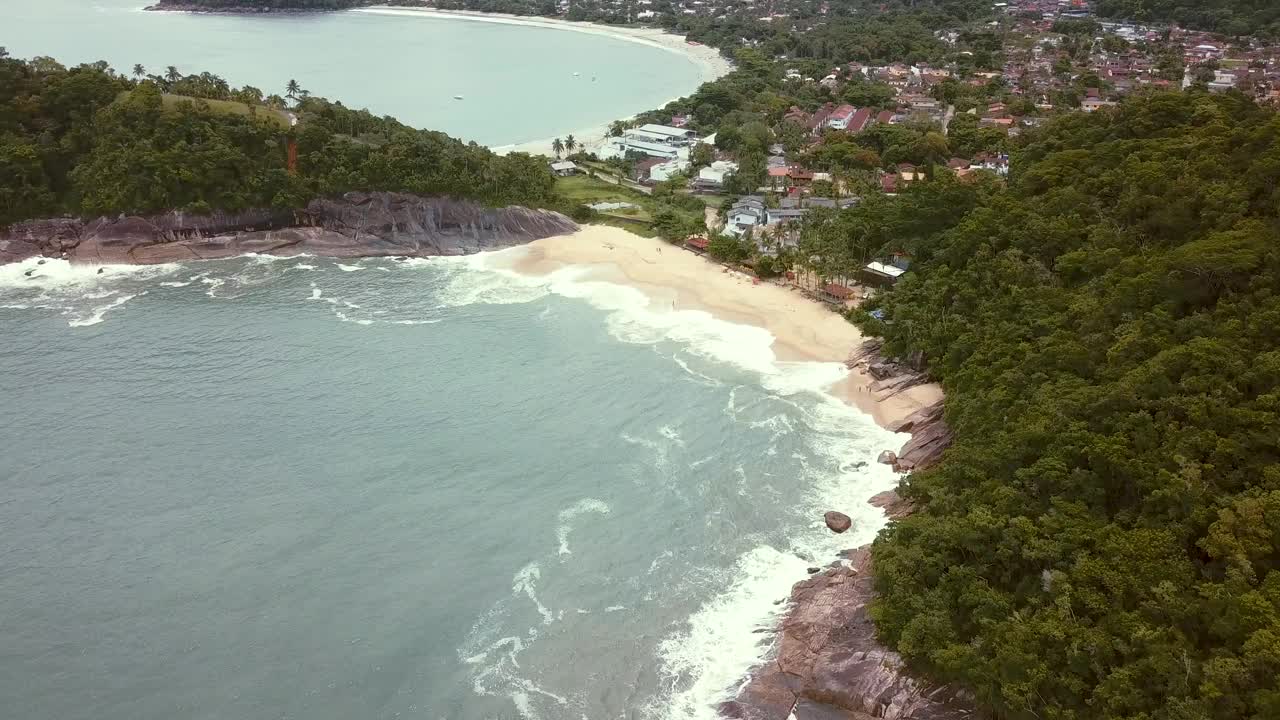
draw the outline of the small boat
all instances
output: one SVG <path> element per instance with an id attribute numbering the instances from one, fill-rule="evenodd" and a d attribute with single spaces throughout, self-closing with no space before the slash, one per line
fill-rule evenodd
<path id="1" fill-rule="evenodd" d="M 580 76 L 580 72 L 575 72 L 574 71 L 573 76 L 576 77 Z"/>
<path id="2" fill-rule="evenodd" d="M 463 100 L 464 98 L 464 96 L 460 95 L 455 95 L 452 97 L 456 100 Z"/>

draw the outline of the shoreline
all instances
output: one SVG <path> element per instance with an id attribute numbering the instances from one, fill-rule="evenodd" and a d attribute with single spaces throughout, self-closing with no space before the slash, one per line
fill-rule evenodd
<path id="1" fill-rule="evenodd" d="M 755 279 L 678 246 L 608 226 L 588 225 L 571 234 L 540 239 L 523 246 L 521 256 L 508 269 L 529 276 L 545 276 L 568 267 L 585 268 L 585 278 L 611 282 L 641 291 L 653 307 L 704 311 L 721 320 L 763 328 L 773 336 L 774 363 L 797 362 L 838 363 L 847 373 L 821 390 L 865 414 L 880 427 L 908 440 L 887 452 L 916 455 L 911 446 L 938 442 L 943 395 L 939 383 L 916 384 L 903 390 L 885 389 L 866 365 L 865 336 L 840 314 L 795 289 Z M 798 577 L 782 600 L 788 605 L 769 630 L 773 645 L 715 707 L 719 717 L 777 720 L 817 717 L 855 717 L 851 710 L 878 715 L 884 707 L 898 707 L 940 720 L 964 720 L 967 716 L 953 691 L 923 683 L 906 673 L 899 656 L 876 642 L 874 624 L 866 610 L 874 594 L 870 544 L 816 562 L 808 577 Z M 873 495 L 866 504 L 879 510 L 887 521 L 903 518 L 915 509 L 898 496 L 896 488 Z M 837 531 L 827 513 L 826 526 Z M 894 471 L 907 470 L 893 460 Z M 852 514 L 859 508 L 837 507 Z M 943 423 L 944 442 L 951 442 Z"/>
<path id="2" fill-rule="evenodd" d="M 894 431 L 910 416 L 942 400 L 942 390 L 936 383 L 921 384 L 898 392 L 882 392 L 872 387 L 876 380 L 860 368 L 848 368 L 849 355 L 866 340 L 859 329 L 825 305 L 795 290 L 739 273 L 678 246 L 609 226 L 589 225 L 569 234 L 535 240 L 524 246 L 524 254 L 510 269 L 525 275 L 542 276 L 568 266 L 587 267 L 590 278 L 613 282 L 640 290 L 654 305 L 705 311 L 719 319 L 765 329 L 773 335 L 776 362 L 838 363 L 848 371 L 824 391 L 865 413 L 880 427 Z M 902 448 L 885 448 L 899 453 Z"/>
<path id="3" fill-rule="evenodd" d="M 407 6 L 388 5 L 352 8 L 348 12 L 378 15 L 462 20 L 531 27 L 598 35 L 621 41 L 644 45 L 680 55 L 690 61 L 698 70 L 698 86 L 724 76 L 733 70 L 733 64 L 711 46 L 691 43 L 684 38 L 657 27 L 626 27 L 542 17 L 460 10 L 445 10 Z M 607 144 L 609 123 L 566 131 L 562 136 L 573 135 L 585 152 L 595 152 Z M 502 154 L 517 152 L 553 156 L 552 144 L 553 138 L 541 138 L 488 147 L 495 153 Z M 663 107 L 685 95 L 678 95 L 662 103 L 657 107 Z M 636 114 L 615 118 L 619 120 L 633 118 Z"/>
<path id="4" fill-rule="evenodd" d="M 734 69 L 733 63 L 711 46 L 691 42 L 660 27 L 616 26 L 554 18 L 462 10 L 441 10 L 434 8 L 388 4 L 335 10 L 319 9 L 276 9 L 273 13 L 347 12 L 363 14 L 493 23 L 591 34 L 643 45 L 682 56 L 695 66 L 698 75 L 696 87 L 724 76 Z M 609 122 L 576 129 L 567 129 L 560 137 L 573 135 L 584 152 L 597 152 L 607 146 Z M 538 138 L 487 147 L 498 155 L 520 152 L 536 155 L 554 156 L 552 145 L 554 138 Z M 251 9 L 217 9 L 150 5 L 141 9 L 154 12 L 182 12 L 196 14 L 259 14 Z M 613 120 L 626 120 L 653 109 L 649 108 L 629 115 L 617 117 Z M 656 107 L 663 107 L 689 93 L 669 98 Z"/>

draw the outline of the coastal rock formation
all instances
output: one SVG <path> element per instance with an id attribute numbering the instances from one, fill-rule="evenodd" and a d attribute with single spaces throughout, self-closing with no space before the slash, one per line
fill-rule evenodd
<path id="1" fill-rule="evenodd" d="M 865 720 L 876 717 L 888 720 L 960 720 L 972 717 L 972 700 L 952 689 L 924 683 L 906 674 L 900 655 L 878 644 L 867 608 L 874 596 L 870 545 L 843 553 L 849 565 L 837 564 L 793 586 L 788 613 L 781 626 L 774 658 L 754 671 L 736 697 L 719 708 L 726 716 L 743 720 Z M 898 453 L 885 450 L 877 459 L 901 472 L 926 468 L 938 462 L 953 437 L 943 418 L 942 401 L 923 408 L 887 428 L 893 432 L 909 432 L 913 436 Z M 908 365 L 882 359 L 880 342 L 867 342 L 850 358 L 849 367 L 864 369 L 887 396 L 928 381 L 924 375 Z M 899 520 L 913 513 L 914 505 L 892 490 L 873 496 L 869 503 L 884 510 L 890 519 Z"/>
<path id="2" fill-rule="evenodd" d="M 882 509 L 890 520 L 899 520 L 912 514 L 916 508 L 912 502 L 901 497 L 895 489 L 874 495 L 869 501 L 872 506 Z"/>
<path id="3" fill-rule="evenodd" d="M 834 532 L 838 534 L 843 533 L 850 529 L 852 522 L 850 517 L 843 513 L 836 511 L 827 511 L 824 516 L 824 520 L 827 527 Z"/>
<path id="4" fill-rule="evenodd" d="M 950 445 L 954 436 L 944 418 L 944 404 L 940 401 L 934 404 L 919 410 L 888 429 L 895 432 L 911 432 L 911 438 L 901 449 L 892 466 L 901 473 L 924 469 L 936 464 Z"/>
<path id="5" fill-rule="evenodd" d="M 886 358 L 882 355 L 883 341 L 876 339 L 870 339 L 865 341 L 854 351 L 846 362 L 847 367 L 865 372 L 872 380 L 868 387 L 869 392 L 881 399 L 892 397 L 906 390 L 930 382 L 927 374 L 921 371 L 922 358 L 916 357 L 907 362 Z"/>
<path id="6" fill-rule="evenodd" d="M 880 717 L 889 720 L 964 720 L 972 715 L 968 700 L 949 688 L 927 685 L 905 674 L 900 656 L 876 643 L 873 624 L 867 614 L 867 606 L 873 596 L 870 551 L 865 547 L 851 553 L 851 567 L 833 567 L 795 585 L 791 595 L 792 610 L 782 625 L 775 659 L 757 669 L 737 697 L 719 707 L 725 716 L 747 720 L 786 720 L 794 714 L 795 720 L 863 720 Z"/>
<path id="7" fill-rule="evenodd" d="M 305 254 L 340 257 L 461 255 L 512 246 L 577 230 L 577 224 L 559 213 L 516 207 L 493 209 L 465 201 L 391 193 L 350 193 L 335 199 L 315 199 L 302 211 L 253 210 L 244 212 L 195 215 L 176 211 L 153 216 L 124 216 L 86 220 L 67 218 L 19 222 L 0 235 L 0 263 L 16 262 L 37 255 L 68 258 L 71 262 L 149 264 L 201 259 L 217 259 L 253 253 L 286 256 Z"/>

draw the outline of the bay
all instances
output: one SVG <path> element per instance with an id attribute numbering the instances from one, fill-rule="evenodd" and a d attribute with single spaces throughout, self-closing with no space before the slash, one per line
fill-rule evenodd
<path id="1" fill-rule="evenodd" d="M 527 143 L 594 127 L 661 105 L 696 89 L 702 72 L 688 57 L 660 48 L 599 34 L 459 19 L 354 12 L 248 15 L 145 12 L 139 0 L 0 0 L 0 44 L 16 57 L 51 56 L 67 64 L 104 60 L 125 74 L 137 63 L 160 75 L 171 64 L 187 75 L 208 71 L 237 86 L 246 84 L 280 95 L 291 78 L 312 93 L 395 118 L 415 127 L 439 130 L 459 138 L 492 146 Z"/>
<path id="2" fill-rule="evenodd" d="M 8 439 L 0 459 L 0 703 L 7 717 L 73 720 L 158 720 L 172 718 L 587 718 L 706 719 L 768 648 L 781 601 L 809 565 L 830 563 L 841 549 L 869 541 L 884 519 L 865 499 L 897 482 L 893 472 L 872 460 L 894 437 L 802 380 L 816 375 L 806 363 L 767 365 L 769 337 L 760 330 L 650 305 L 635 289 L 577 278 L 571 269 L 547 278 L 516 277 L 490 256 L 416 261 L 251 258 L 153 267 L 75 267 L 54 259 L 0 267 L 0 420 Z M 820 513 L 835 506 L 854 516 L 854 530 L 840 537 L 825 530 Z"/>

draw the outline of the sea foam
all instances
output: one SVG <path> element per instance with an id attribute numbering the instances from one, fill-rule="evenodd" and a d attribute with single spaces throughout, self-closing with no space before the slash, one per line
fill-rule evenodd
<path id="1" fill-rule="evenodd" d="M 64 259 L 30 258 L 21 262 L 0 266 L 0 306 L 10 309 L 42 309 L 59 311 L 71 327 L 88 327 L 102 322 L 107 313 L 146 293 L 136 283 L 170 275 L 182 267 L 176 264 L 149 265 L 145 266 L 73 264 Z"/>

